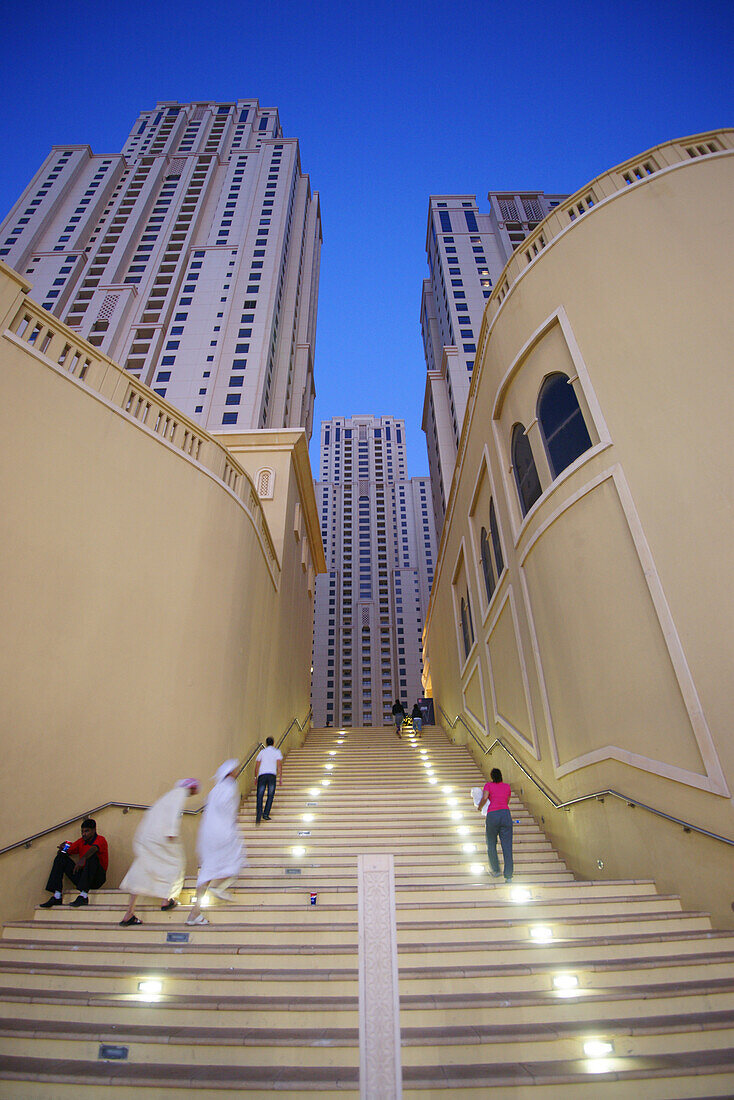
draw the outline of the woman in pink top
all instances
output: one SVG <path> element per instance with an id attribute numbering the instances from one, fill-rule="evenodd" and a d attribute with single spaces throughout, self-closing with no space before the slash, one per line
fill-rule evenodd
<path id="1" fill-rule="evenodd" d="M 497 878 L 500 874 L 499 862 L 497 852 L 497 838 L 499 837 L 502 849 L 505 881 L 510 882 L 513 876 L 512 827 L 512 820 L 509 808 L 511 789 L 509 784 L 503 782 L 501 770 L 494 768 L 490 774 L 490 781 L 485 785 L 478 809 L 480 813 L 487 801 L 489 806 L 486 818 L 486 837 L 488 858 L 491 876 Z"/>

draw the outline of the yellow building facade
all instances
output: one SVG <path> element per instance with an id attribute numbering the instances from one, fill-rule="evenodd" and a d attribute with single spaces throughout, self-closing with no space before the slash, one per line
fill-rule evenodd
<path id="1" fill-rule="evenodd" d="M 601 176 L 556 209 L 512 257 L 487 305 L 443 533 L 424 641 L 427 687 L 448 735 L 467 740 L 485 770 L 499 765 L 577 873 L 591 877 L 655 877 L 661 889 L 678 890 L 687 904 L 708 908 L 719 923 L 732 923 L 734 848 L 716 837 L 734 840 L 734 738 L 731 733 L 731 681 L 734 662 L 734 601 L 729 576 L 734 540 L 734 481 L 731 462 L 733 295 L 731 244 L 733 234 L 734 132 L 726 129 L 659 146 Z"/>
<path id="2" fill-rule="evenodd" d="M 4 638 L 0 660 L 3 796 L 1 848 L 108 802 L 148 805 L 181 775 L 196 775 L 206 784 L 219 763 L 231 755 L 244 761 L 267 735 L 298 742 L 309 719 L 311 639 L 315 577 L 325 566 L 305 435 L 301 430 L 271 430 L 214 438 L 28 298 L 29 285 L 0 262 L 0 358 L 3 392 L 0 439 L 2 614 Z M 5 887 L 0 916 L 17 915 L 38 899 L 55 843 L 78 835 L 73 826 L 5 855 Z M 110 884 L 117 884 L 130 858 L 130 836 L 140 817 L 112 807 L 97 814 L 99 828 L 110 840 Z"/>

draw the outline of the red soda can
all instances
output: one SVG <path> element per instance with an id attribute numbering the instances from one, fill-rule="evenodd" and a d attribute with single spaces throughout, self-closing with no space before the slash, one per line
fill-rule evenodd
<path id="1" fill-rule="evenodd" d="M 318 894 L 315 892 L 311 892 L 310 895 L 310 902 L 311 906 L 315 906 L 317 904 L 317 900 Z"/>

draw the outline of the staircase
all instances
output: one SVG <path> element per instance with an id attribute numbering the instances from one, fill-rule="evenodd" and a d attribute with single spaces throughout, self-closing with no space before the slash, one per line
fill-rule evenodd
<path id="1" fill-rule="evenodd" d="M 88 909 L 37 909 L 34 919 L 8 924 L 0 941 L 0 1096 L 55 1100 L 73 1096 L 98 1097 L 105 1085 L 137 1100 L 182 1095 L 219 1099 L 224 1091 L 349 1100 L 359 1096 L 357 854 L 394 852 L 404 1094 L 417 1098 L 542 1097 L 722 1097 L 734 1095 L 734 932 L 712 932 L 707 914 L 683 912 L 677 898 L 658 895 L 652 882 L 634 881 L 577 882 L 522 805 L 514 799 L 515 880 L 510 886 L 488 877 L 482 818 L 473 809 L 468 789 L 483 782 L 470 755 L 429 726 L 421 741 L 383 729 L 312 730 L 304 747 L 288 757 L 270 821 L 255 828 L 253 795 L 243 805 L 242 826 L 251 865 L 235 889 L 236 903 L 211 905 L 209 927 L 185 927 L 186 907 L 162 914 L 156 904 L 138 906 L 142 927 L 119 928 L 126 898 L 112 889 L 97 892 Z"/>

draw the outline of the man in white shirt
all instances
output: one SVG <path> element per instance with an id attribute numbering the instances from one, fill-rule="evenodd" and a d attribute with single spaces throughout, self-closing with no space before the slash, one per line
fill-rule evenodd
<path id="1" fill-rule="evenodd" d="M 277 784 L 282 784 L 282 764 L 283 756 L 279 749 L 275 747 L 273 737 L 267 737 L 265 746 L 256 757 L 255 774 L 257 781 L 256 808 L 256 824 L 260 824 L 261 818 L 266 821 L 270 821 L 270 812 Z M 267 789 L 267 796 L 263 812 L 263 800 Z"/>

